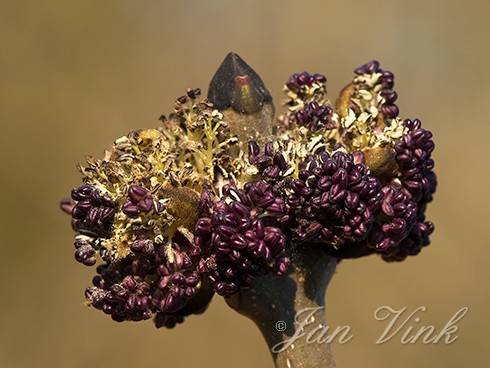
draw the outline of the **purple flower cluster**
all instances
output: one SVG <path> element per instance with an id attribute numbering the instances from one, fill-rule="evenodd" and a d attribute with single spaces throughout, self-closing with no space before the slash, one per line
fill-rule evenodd
<path id="1" fill-rule="evenodd" d="M 366 74 L 381 73 L 380 83 L 382 84 L 382 90 L 379 92 L 385 101 L 381 106 L 381 110 L 384 116 L 388 118 L 392 119 L 397 117 L 399 113 L 399 109 L 395 102 L 398 96 L 396 92 L 393 90 L 394 84 L 394 75 L 392 72 L 381 69 L 379 61 L 373 60 L 355 69 L 354 72 L 359 75 Z"/>
<path id="2" fill-rule="evenodd" d="M 286 169 L 286 165 L 279 168 L 274 158 L 280 156 L 282 152 L 275 152 L 271 143 L 266 144 L 262 154 L 257 142 L 249 142 L 250 162 L 258 167 L 263 178 L 269 181 L 267 187 L 271 198 L 283 198 L 278 202 L 283 205 L 275 212 L 284 214 L 283 223 L 287 222 L 289 233 L 302 240 L 329 244 L 337 248 L 348 243 L 351 250 L 343 249 L 341 253 L 335 253 L 341 257 L 346 256 L 363 248 L 367 249 L 359 253 L 368 254 L 373 251 L 367 251 L 368 244 L 387 260 L 389 254 L 396 254 L 399 258 L 401 253 L 407 251 L 397 249 L 408 245 L 412 248 L 416 245 L 427 244 L 432 225 L 421 218 L 425 209 L 420 207 L 421 203 L 417 203 L 408 189 L 395 181 L 381 187 L 380 182 L 370 174 L 364 160 L 362 151 L 350 154 L 338 151 L 331 155 L 321 151 L 311 156 L 299 166 L 301 170 L 297 179 L 275 175 L 264 175 L 265 172 L 279 172 Z M 367 240 L 366 245 L 360 245 Z"/>
<path id="3" fill-rule="evenodd" d="M 320 84 L 324 84 L 327 80 L 325 76 L 321 74 L 317 73 L 313 74 L 309 74 L 309 73 L 305 71 L 301 73 L 296 73 L 292 74 L 286 83 L 286 86 L 291 90 L 296 92 L 300 90 L 303 86 L 310 87 L 315 83 Z"/>
<path id="4" fill-rule="evenodd" d="M 135 229 L 133 233 L 135 239 L 129 241 L 130 253 L 123 258 L 115 258 L 113 249 L 104 244 L 103 238 L 111 238 L 114 218 L 117 207 L 115 202 L 92 185 L 85 184 L 72 191 L 72 199 L 62 201 L 61 206 L 64 211 L 72 215 L 73 228 L 80 234 L 75 238 L 75 260 L 87 266 L 96 265 L 98 256 L 105 262 L 97 267 L 97 274 L 93 279 L 93 286 L 86 289 L 85 295 L 90 305 L 109 315 L 116 321 L 138 321 L 148 319 L 154 316 L 157 327 L 173 327 L 187 315 L 204 310 L 213 294 L 206 291 L 199 301 L 193 300 L 200 291 L 201 277 L 191 259 L 185 250 L 190 247 L 190 243 L 185 239 L 176 238 L 172 244 L 153 243 L 154 234 L 142 228 Z M 127 198 L 121 210 L 129 217 L 134 218 L 146 213 L 160 214 L 164 209 L 146 188 L 133 185 L 128 188 Z M 127 240 L 114 240 L 123 242 Z"/>
<path id="5" fill-rule="evenodd" d="M 260 173 L 264 179 L 269 181 L 270 192 L 277 198 L 284 198 L 282 213 L 287 214 L 286 219 L 290 233 L 302 240 L 329 244 L 337 248 L 344 244 L 349 246 L 336 255 L 343 257 L 364 248 L 359 254 L 368 254 L 374 250 L 386 260 L 400 260 L 411 254 L 416 254 L 421 247 L 429 243 L 428 237 L 433 230 L 433 225 L 424 219 L 425 205 L 435 189 L 435 176 L 431 170 L 433 163 L 430 158 L 431 145 L 423 140 L 416 141 L 420 144 L 408 151 L 405 141 L 414 141 L 410 137 L 397 144 L 405 149 L 399 151 L 403 156 L 424 158 L 423 161 L 411 159 L 412 166 L 401 166 L 401 176 L 398 181 L 393 181 L 382 187 L 378 179 L 371 175 L 364 161 L 362 152 L 354 152 L 350 154 L 338 151 L 331 155 L 322 151 L 316 152 L 300 165 L 300 172 L 297 180 L 282 175 L 287 168 L 286 162 L 279 166 L 281 153 L 274 150 L 272 143 L 266 144 L 262 154 L 259 145 L 255 142 L 249 142 L 249 161 L 258 167 Z M 412 183 L 416 178 L 422 183 L 432 183 L 422 196 L 410 190 L 416 186 Z M 415 123 L 408 121 L 405 123 L 410 132 L 420 129 L 420 122 Z M 416 137 L 429 137 L 430 133 L 414 133 Z M 422 147 L 428 151 L 428 155 L 418 152 Z M 368 245 L 374 249 L 367 251 Z M 274 175 L 265 175 L 269 172 Z"/>
<path id="6" fill-rule="evenodd" d="M 397 246 L 405 239 L 415 223 L 417 216 L 417 203 L 412 200 L 412 195 L 404 188 L 398 184 L 393 183 L 382 187 L 383 199 L 381 205 L 381 210 L 379 216 L 383 220 L 375 224 L 370 234 L 369 240 L 370 244 L 374 245 L 377 251 L 382 252 L 386 250 Z"/>
<path id="7" fill-rule="evenodd" d="M 157 327 L 174 327 L 188 315 L 203 313 L 215 292 L 226 297 L 249 287 L 257 277 L 271 274 L 280 276 L 288 273 L 291 258 L 297 248 L 320 243 L 332 257 L 343 258 L 359 257 L 377 252 L 385 261 L 399 261 L 416 254 L 426 245 L 435 226 L 425 219 L 425 209 L 435 191 L 437 181 L 431 156 L 434 146 L 431 133 L 422 128 L 419 120 L 404 120 L 404 135 L 394 119 L 399 115 L 393 73 L 382 69 L 376 60 L 355 69 L 357 76 L 342 92 L 334 108 L 327 99 L 326 76 L 319 74 L 295 73 L 286 81 L 287 109 L 276 131 L 279 141 L 261 146 L 255 141 L 248 142 L 248 162 L 258 169 L 252 171 L 244 160 L 241 144 L 231 150 L 222 150 L 223 144 L 237 140 L 224 133 L 231 129 L 214 111 L 244 115 L 243 121 L 258 118 L 268 122 L 272 98 L 259 76 L 236 54 L 230 53 L 210 83 L 209 101 L 198 103 L 199 89 L 190 90 L 177 100 L 176 109 L 168 121 L 162 117 L 170 131 L 146 130 L 147 134 L 133 133 L 116 143 L 108 158 L 110 165 L 105 169 L 102 161 L 89 160 L 87 168 L 82 168 L 83 180 L 98 185 L 84 184 L 72 191 L 71 198 L 61 203 L 61 209 L 71 215 L 73 228 L 77 233 L 75 240 L 75 260 L 87 266 L 94 266 L 100 258 L 91 286 L 84 292 L 89 304 L 118 321 L 138 321 L 153 318 Z M 222 144 L 208 144 L 211 167 L 192 172 L 195 148 L 188 135 L 208 130 L 207 120 L 211 115 L 219 129 L 215 132 Z M 143 182 L 160 182 L 161 174 L 144 164 L 166 157 L 164 174 L 169 184 L 150 191 Z M 381 112 L 371 120 L 350 122 L 349 107 L 357 114 L 374 108 Z M 140 153 L 128 154 L 130 147 L 144 147 Z M 346 148 L 362 147 L 363 151 L 346 152 Z M 135 172 L 128 162 L 142 163 Z M 244 85 L 253 92 L 251 97 L 241 89 Z M 198 206 L 196 189 L 203 187 Z M 222 194 L 218 199 L 214 194 L 219 186 Z M 112 172 L 123 173 L 113 180 Z M 237 177 L 240 183 L 225 182 Z M 391 129 L 381 130 L 392 123 Z M 207 180 L 214 189 L 206 187 Z"/>
<path id="8" fill-rule="evenodd" d="M 291 181 L 291 193 L 288 197 L 288 204 L 295 209 L 298 226 L 297 232 L 300 238 L 304 240 L 324 242 L 337 247 L 347 242 L 357 242 L 365 239 L 374 220 L 374 216 L 381 202 L 382 196 L 379 180 L 370 176 L 367 166 L 361 163 L 356 164 L 352 155 L 339 151 L 331 155 L 325 152 L 312 156 L 305 162 L 304 167 L 299 174 L 299 178 Z"/>
<path id="9" fill-rule="evenodd" d="M 435 173 L 433 172 L 434 164 L 431 154 L 435 146 L 433 141 L 431 132 L 421 127 L 421 123 L 419 119 L 411 120 L 406 119 L 404 124 L 408 131 L 402 138 L 395 143 L 395 149 L 396 159 L 400 173 L 400 181 L 405 192 L 410 194 L 412 202 L 416 203 L 416 210 L 413 216 L 412 225 L 406 235 L 398 244 L 386 249 L 382 255 L 383 259 L 387 261 L 400 261 L 411 255 L 415 255 L 419 253 L 422 248 L 430 243 L 429 236 L 434 231 L 434 225 L 425 219 L 425 210 L 427 205 L 432 199 L 433 194 L 436 190 L 437 180 Z"/>
<path id="10" fill-rule="evenodd" d="M 168 258 L 157 266 L 156 273 L 160 279 L 157 284 L 152 295 L 152 302 L 156 309 L 165 313 L 173 313 L 183 308 L 187 303 L 196 293 L 196 287 L 200 280 L 199 276 L 195 270 L 189 256 L 184 252 L 177 250 L 173 250 L 173 259 Z"/>
<path id="11" fill-rule="evenodd" d="M 335 128 L 335 124 L 332 119 L 333 115 L 333 110 L 331 106 L 325 105 L 320 104 L 315 101 L 306 104 L 303 109 L 300 110 L 295 113 L 295 118 L 298 124 L 306 127 L 314 132 L 323 129 L 331 129 Z"/>
<path id="12" fill-rule="evenodd" d="M 255 277 L 271 272 L 277 275 L 283 275 L 288 268 L 289 260 L 285 253 L 286 237 L 278 224 L 288 220 L 287 208 L 283 200 L 275 195 L 270 185 L 262 181 L 258 182 L 247 183 L 243 189 L 229 188 L 225 189 L 225 198 L 214 202 L 208 210 L 208 215 L 198 220 L 195 231 L 195 242 L 192 256 L 200 258 L 199 271 L 207 276 L 214 290 L 220 295 L 229 295 L 237 292 L 242 288 L 247 287 Z"/>
<path id="13" fill-rule="evenodd" d="M 94 286 L 87 289 L 86 294 L 87 299 L 92 306 L 110 315 L 115 321 L 137 321 L 150 318 L 155 314 L 159 314 L 158 321 L 154 322 L 161 325 L 163 315 L 176 316 L 196 293 L 200 278 L 193 265 L 190 257 L 175 244 L 169 249 L 161 245 L 156 246 L 149 240 L 140 239 L 134 242 L 132 249 L 135 254 L 117 262 L 103 264 L 97 268 L 98 275 L 93 280 Z"/>
<path id="14" fill-rule="evenodd" d="M 422 128 L 420 120 L 416 119 L 412 121 L 407 119 L 404 124 L 408 131 L 395 145 L 396 159 L 400 170 L 402 183 L 412 194 L 416 201 L 423 200 L 425 203 L 431 201 L 432 195 L 435 191 L 437 182 L 436 176 L 433 171 L 434 165 L 434 160 L 430 157 L 435 146 L 433 141 L 431 132 Z"/>
<path id="15" fill-rule="evenodd" d="M 263 178 L 272 180 L 277 179 L 288 170 L 289 167 L 282 153 L 280 152 L 275 152 L 272 141 L 265 144 L 264 151 L 262 153 L 259 146 L 256 141 L 250 141 L 248 145 L 248 159 L 250 163 L 256 166 L 260 174 Z"/>
<path id="16" fill-rule="evenodd" d="M 399 245 L 388 249 L 384 252 L 381 255 L 383 259 L 388 262 L 398 261 L 402 261 L 409 256 L 415 256 L 420 252 L 422 248 L 430 244 L 429 236 L 434 230 L 434 225 L 429 221 L 425 221 L 425 213 L 424 215 L 425 208 L 419 208 L 416 222 L 412 227 L 406 238 L 401 241 Z"/>
<path id="17" fill-rule="evenodd" d="M 111 316 L 113 320 L 120 322 L 127 320 L 136 321 L 145 320 L 150 318 L 151 314 L 148 293 L 149 295 L 150 285 L 140 278 L 129 275 L 114 284 L 107 283 L 106 279 L 95 278 L 94 283 L 98 285 L 93 287 L 87 288 L 85 294 L 87 300 L 94 308 L 98 309 Z"/>
<path id="18" fill-rule="evenodd" d="M 94 243 L 88 239 L 90 238 L 83 238 L 79 237 L 81 238 L 76 238 L 74 243 L 75 249 L 75 259 L 79 262 L 87 266 L 91 266 L 95 265 L 96 261 L 96 255 L 97 251 L 93 244 Z"/>
<path id="19" fill-rule="evenodd" d="M 105 237 L 109 235 L 115 214 L 116 206 L 115 202 L 106 195 L 104 195 L 92 185 L 85 184 L 71 191 L 71 197 L 75 203 L 71 209 L 72 223 L 74 230 L 87 235 L 94 235 L 100 237 Z"/>

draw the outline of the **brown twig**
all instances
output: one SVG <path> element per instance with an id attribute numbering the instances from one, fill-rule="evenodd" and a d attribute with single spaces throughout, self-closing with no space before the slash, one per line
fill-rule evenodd
<path id="1" fill-rule="evenodd" d="M 276 368 L 331 368 L 336 366 L 332 352 L 329 344 L 308 341 L 307 337 L 308 331 L 323 328 L 327 326 L 325 315 L 325 294 L 327 286 L 336 269 L 337 259 L 328 255 L 324 250 L 313 247 L 302 246 L 296 250 L 293 256 L 293 271 L 286 277 L 280 277 L 269 275 L 256 279 L 251 288 L 240 292 L 227 298 L 227 303 L 239 313 L 251 319 L 260 329 L 270 349 Z M 310 314 L 315 311 L 307 325 L 302 331 L 300 315 L 304 317 Z M 304 330 L 306 335 L 296 338 Z M 308 313 L 300 313 L 306 309 Z"/>

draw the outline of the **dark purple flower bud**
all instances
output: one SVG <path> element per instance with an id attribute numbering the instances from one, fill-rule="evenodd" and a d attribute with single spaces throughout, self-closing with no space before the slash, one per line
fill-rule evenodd
<path id="1" fill-rule="evenodd" d="M 131 250 L 136 253 L 141 253 L 149 255 L 154 253 L 154 246 L 152 241 L 148 239 L 138 239 L 140 240 L 135 240 L 131 246 Z"/>
<path id="2" fill-rule="evenodd" d="M 71 213 L 72 217 L 72 225 L 75 231 L 85 234 L 93 236 L 105 237 L 109 236 L 115 213 L 115 203 L 107 196 L 100 193 L 98 189 L 88 184 L 85 184 L 80 187 L 73 190 L 72 193 L 73 202 L 65 200 L 62 204 L 62 209 Z"/>
<path id="3" fill-rule="evenodd" d="M 87 266 L 93 266 L 96 262 L 95 253 L 96 255 L 96 250 L 93 246 L 89 239 L 83 238 L 76 238 L 74 245 L 75 247 L 75 251 L 74 255 L 76 260 L 81 263 Z"/>
<path id="4" fill-rule="evenodd" d="M 326 83 L 327 79 L 324 75 L 316 73 L 312 75 L 307 72 L 303 72 L 301 73 L 295 73 L 290 77 L 286 83 L 286 86 L 291 90 L 297 92 L 303 87 L 312 87 L 313 83 L 322 84 Z"/>
<path id="5" fill-rule="evenodd" d="M 194 100 L 195 99 L 201 95 L 201 90 L 202 89 L 198 88 L 193 89 L 189 88 L 186 93 L 188 97 Z"/>
<path id="6" fill-rule="evenodd" d="M 412 196 L 409 191 L 398 184 L 392 183 L 382 188 L 383 198 L 381 206 L 382 220 L 376 222 L 370 235 L 370 243 L 379 251 L 386 251 L 388 248 L 396 246 L 408 235 L 415 223 L 417 215 L 417 203 L 413 201 Z"/>
<path id="7" fill-rule="evenodd" d="M 70 215 L 72 215 L 73 208 L 75 207 L 75 202 L 73 201 L 69 198 L 64 198 L 60 203 L 60 209 L 64 212 Z"/>
<path id="8" fill-rule="evenodd" d="M 381 209 L 388 218 L 385 222 L 374 227 L 370 242 L 376 245 L 377 249 L 382 251 L 382 258 L 387 261 L 402 261 L 408 256 L 419 254 L 421 248 L 429 244 L 429 236 L 434 229 L 433 224 L 425 220 L 425 210 L 427 203 L 431 201 L 436 188 L 437 178 L 433 171 L 434 165 L 431 155 L 434 148 L 434 143 L 430 132 L 422 128 L 420 120 L 405 120 L 404 124 L 408 131 L 404 136 L 395 143 L 396 158 L 400 174 L 401 189 L 396 189 L 397 195 L 386 195 Z"/>
<path id="9" fill-rule="evenodd" d="M 396 101 L 398 96 L 396 92 L 392 90 L 382 90 L 380 94 L 386 101 L 386 103 L 391 104 L 392 104 Z"/>
<path id="10" fill-rule="evenodd" d="M 202 218 L 197 221 L 195 231 L 198 234 L 208 234 L 211 230 L 212 226 L 211 219 L 209 218 Z"/>
<path id="11" fill-rule="evenodd" d="M 129 217 L 135 218 L 139 216 L 140 212 L 140 211 L 137 205 L 134 204 L 130 201 L 128 201 L 123 205 L 122 212 L 125 214 Z"/>
<path id="12" fill-rule="evenodd" d="M 333 120 L 333 110 L 330 106 L 324 105 L 320 105 L 315 101 L 306 104 L 304 108 L 295 113 L 295 118 L 298 124 L 306 127 L 312 131 L 317 131 L 321 129 L 331 129 L 335 128 L 335 124 Z"/>
<path id="13" fill-rule="evenodd" d="M 425 221 L 423 211 L 419 210 L 418 218 L 408 234 L 400 243 L 395 246 L 388 247 L 381 253 L 383 260 L 389 262 L 402 261 L 407 257 L 416 255 L 420 252 L 422 248 L 426 246 L 430 243 L 429 237 L 435 228 L 431 222 Z"/>
<path id="14" fill-rule="evenodd" d="M 137 203 L 146 197 L 150 192 L 145 188 L 134 185 L 133 185 L 129 188 L 128 193 L 128 195 L 131 200 L 133 203 Z"/>
<path id="15" fill-rule="evenodd" d="M 299 225 L 295 231 L 301 239 L 326 243 L 337 247 L 345 243 L 361 241 L 365 238 L 374 221 L 373 211 L 376 211 L 380 204 L 382 196 L 379 182 L 374 178 L 369 176 L 367 167 L 362 163 L 355 164 L 353 155 L 337 151 L 331 156 L 325 152 L 310 157 L 302 166 L 308 169 L 299 175 L 299 179 L 291 182 L 291 189 L 295 194 L 288 197 L 288 204 L 295 210 Z M 304 187 L 310 189 L 305 191 Z"/>
<path id="16" fill-rule="evenodd" d="M 370 74 L 381 71 L 380 70 L 380 65 L 378 61 L 374 60 L 371 61 L 355 69 L 354 72 L 355 73 L 359 75 L 366 74 Z"/>
<path id="17" fill-rule="evenodd" d="M 128 191 L 128 198 L 123 206 L 122 211 L 129 217 L 135 218 L 143 213 L 147 213 L 154 209 L 157 214 L 161 213 L 164 209 L 164 207 L 160 202 L 154 201 L 149 190 L 140 186 L 132 185 Z"/>
<path id="18" fill-rule="evenodd" d="M 257 276 L 270 272 L 278 274 L 285 274 L 289 261 L 285 254 L 286 238 L 283 232 L 275 225 L 277 217 L 283 217 L 289 210 L 283 200 L 275 195 L 273 188 L 270 184 L 261 181 L 248 183 L 241 189 L 229 188 L 225 191 L 225 195 L 232 196 L 233 200 L 228 203 L 224 201 L 217 201 L 213 208 L 209 217 L 205 217 L 198 220 L 195 234 L 194 249 L 199 249 L 200 253 L 195 251 L 201 258 L 198 269 L 200 273 L 206 274 L 214 290 L 221 295 L 227 295 L 237 292 L 240 288 L 248 286 L 251 280 Z"/>
<path id="19" fill-rule="evenodd" d="M 248 144 L 249 158 L 257 156 L 260 152 L 260 150 L 259 146 L 256 141 L 250 141 Z"/>
<path id="20" fill-rule="evenodd" d="M 153 203 L 154 203 L 151 197 L 147 197 L 138 202 L 138 209 L 143 212 L 148 212 L 152 210 L 153 208 Z"/>
<path id="21" fill-rule="evenodd" d="M 384 116 L 388 118 L 392 119 L 398 116 L 399 112 L 398 106 L 394 104 L 390 105 L 389 105 L 386 104 L 381 107 L 381 110 Z"/>
<path id="22" fill-rule="evenodd" d="M 164 250 L 162 246 L 156 246 L 148 239 L 144 239 L 142 234 L 138 236 L 142 237 L 133 242 L 131 248 L 134 253 L 119 262 L 100 265 L 97 269 L 98 274 L 93 281 L 95 287 L 87 289 L 86 296 L 91 305 L 109 315 L 116 321 L 138 321 L 150 318 L 155 314 L 162 316 L 161 313 L 185 315 L 193 313 L 193 309 L 183 310 L 198 292 L 201 279 L 199 275 L 195 270 L 189 256 L 174 243 L 170 251 L 174 254 L 169 256 L 169 250 Z M 81 237 L 79 242 L 76 246 L 79 252 L 87 247 Z"/>
<path id="23" fill-rule="evenodd" d="M 262 177 L 266 178 L 272 181 L 279 179 L 289 168 L 285 158 L 282 152 L 275 152 L 273 144 L 269 141 L 264 148 L 264 153 L 261 153 L 258 145 L 254 140 L 249 143 L 249 162 L 257 167 L 258 170 Z"/>
<path id="24" fill-rule="evenodd" d="M 435 192 L 437 181 L 436 177 L 433 171 L 434 162 L 431 158 L 431 154 L 434 148 L 434 143 L 432 140 L 432 134 L 428 131 L 422 128 L 419 119 L 412 120 L 405 120 L 404 125 L 408 128 L 409 132 L 396 142 L 395 146 L 396 158 L 402 178 L 401 179 L 402 183 L 411 193 L 416 201 L 422 200 L 428 203 L 432 198 L 432 194 Z"/>
<path id="25" fill-rule="evenodd" d="M 96 188 L 92 186 L 87 184 L 85 184 L 73 190 L 72 191 L 71 196 L 73 200 L 78 201 L 80 201 L 86 199 L 90 199 L 92 193 L 95 189 Z"/>
<path id="26" fill-rule="evenodd" d="M 399 113 L 399 109 L 394 103 L 397 99 L 397 93 L 392 90 L 394 83 L 394 76 L 391 72 L 381 69 L 378 61 L 373 60 L 373 61 L 363 65 L 353 71 L 358 75 L 378 73 L 382 73 L 377 83 L 382 88 L 379 94 L 385 101 L 377 108 L 382 111 L 383 115 L 386 119 L 393 119 L 397 117 Z M 372 89 L 372 86 L 367 86 L 361 81 L 356 81 L 357 84 L 364 85 L 364 88 L 368 89 Z M 355 110 L 358 107 L 354 104 L 350 107 Z M 360 111 L 355 112 L 360 114 Z"/>
<path id="27" fill-rule="evenodd" d="M 316 72 L 313 76 L 314 80 L 319 83 L 326 83 L 327 80 L 325 76 L 321 74 L 317 73 Z"/>

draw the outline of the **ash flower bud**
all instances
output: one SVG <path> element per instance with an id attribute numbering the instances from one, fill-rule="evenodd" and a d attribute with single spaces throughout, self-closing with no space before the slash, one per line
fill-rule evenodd
<path id="1" fill-rule="evenodd" d="M 334 112 L 329 107 L 330 103 L 327 97 L 326 76 L 319 74 L 311 74 L 306 72 L 292 74 L 285 85 L 284 90 L 288 99 L 283 104 L 289 108 L 285 115 L 279 117 L 280 127 L 286 131 L 297 125 L 301 125 L 306 126 L 315 131 L 319 129 L 332 120 L 330 115 Z M 313 102 L 319 106 L 313 105 L 309 106 L 308 104 Z"/>
<path id="2" fill-rule="evenodd" d="M 311 87 L 314 83 L 320 84 L 324 84 L 327 80 L 325 76 L 321 74 L 317 73 L 313 74 L 309 74 L 309 73 L 305 71 L 301 73 L 296 73 L 292 74 L 286 83 L 286 85 L 290 90 L 297 91 L 302 87 L 305 86 Z"/>
<path id="3" fill-rule="evenodd" d="M 73 190 L 72 195 L 73 202 L 68 205 L 66 201 L 62 204 L 62 208 L 69 209 L 67 206 L 71 207 L 72 225 L 75 230 L 83 234 L 104 237 L 109 236 L 114 219 L 116 205 L 114 201 L 106 195 L 101 194 L 98 189 L 91 185 L 85 184 L 80 187 Z"/>
<path id="4" fill-rule="evenodd" d="M 165 314 L 178 315 L 196 295 L 199 291 L 200 278 L 189 256 L 174 243 L 170 250 L 161 245 L 155 245 L 149 240 L 142 236 L 133 243 L 131 249 L 135 254 L 116 263 L 107 263 L 97 267 L 98 274 L 93 281 L 94 286 L 86 290 L 86 298 L 93 307 L 111 315 L 115 321 L 136 321 L 148 319 L 155 315 L 157 326 L 159 321 Z M 206 297 L 200 304 L 204 309 L 210 299 L 209 292 L 206 292 Z M 191 314 L 193 310 L 189 310 L 181 315 Z M 81 244 L 78 249 L 82 249 L 87 245 Z"/>
<path id="5" fill-rule="evenodd" d="M 379 222 L 376 222 L 370 234 L 370 243 L 373 244 L 378 251 L 385 251 L 392 247 L 398 246 L 401 241 L 406 238 L 414 225 L 416 220 L 418 207 L 416 202 L 412 200 L 412 194 L 399 184 L 392 183 L 382 188 L 383 198 L 381 205 L 381 212 L 383 220 Z"/>
<path id="6" fill-rule="evenodd" d="M 325 105 L 321 105 L 314 101 L 306 104 L 304 108 L 296 112 L 295 116 L 296 120 L 300 125 L 305 126 L 309 129 L 314 132 L 323 129 L 331 129 L 335 128 L 335 123 L 333 120 L 333 110 L 331 106 Z"/>
<path id="7" fill-rule="evenodd" d="M 73 200 L 78 201 L 87 200 L 91 199 L 92 195 L 96 189 L 91 185 L 85 184 L 81 186 L 72 190 L 71 196 Z"/>
<path id="8" fill-rule="evenodd" d="M 74 244 L 75 248 L 75 259 L 79 262 L 87 266 L 92 266 L 97 262 L 95 257 L 96 251 L 88 238 L 84 237 L 77 237 Z"/>
<path id="9" fill-rule="evenodd" d="M 158 286 L 154 291 L 152 301 L 155 306 L 162 312 L 167 313 L 173 313 L 183 308 L 186 304 L 197 292 L 196 286 L 200 279 L 196 271 L 193 270 L 193 265 L 188 255 L 175 246 L 172 251 L 172 258 L 168 258 L 165 262 L 159 265 L 157 273 L 160 277 L 157 284 Z"/>
<path id="10" fill-rule="evenodd" d="M 366 238 L 374 220 L 374 214 L 380 204 L 382 197 L 378 180 L 370 176 L 367 168 L 363 163 L 355 164 L 353 155 L 338 151 L 331 155 L 325 152 L 312 156 L 302 165 L 304 169 L 300 172 L 298 179 L 291 182 L 291 193 L 288 198 L 288 204 L 295 209 L 298 226 L 295 231 L 299 239 L 326 243 L 336 248 L 350 242 L 357 242 Z"/>
<path id="11" fill-rule="evenodd" d="M 128 192 L 128 196 L 132 202 L 137 203 L 145 198 L 150 192 L 145 188 L 134 185 L 133 185 L 129 188 Z"/>
<path id="12" fill-rule="evenodd" d="M 137 205 L 133 204 L 132 202 L 128 201 L 123 206 L 122 210 L 127 216 L 135 218 L 136 217 L 139 215 L 140 211 Z"/>
<path id="13" fill-rule="evenodd" d="M 373 123 L 378 127 L 390 126 L 390 121 L 398 116 L 399 112 L 399 107 L 394 103 L 397 99 L 397 93 L 393 91 L 394 83 L 394 77 L 393 73 L 381 69 L 379 62 L 374 60 L 354 69 L 356 75 L 352 83 L 345 87 L 342 91 L 337 102 L 338 113 L 349 122 L 348 126 L 353 117 L 349 117 L 349 111 L 353 112 L 356 117 L 364 119 L 366 118 L 363 113 L 373 117 Z M 377 114 L 381 111 L 381 115 Z"/>
<path id="14" fill-rule="evenodd" d="M 380 71 L 380 65 L 379 61 L 375 60 L 373 60 L 355 69 L 354 72 L 359 75 L 366 74 L 372 74 Z"/>
<path id="15" fill-rule="evenodd" d="M 430 132 L 422 128 L 420 120 L 417 119 L 413 120 L 405 120 L 404 124 L 409 130 L 395 145 L 396 158 L 400 173 L 402 183 L 412 194 L 416 201 L 421 200 L 428 202 L 432 199 L 432 195 L 435 191 L 437 182 L 436 174 L 433 172 L 434 164 L 431 154 L 435 146 Z"/>
<path id="16" fill-rule="evenodd" d="M 139 240 L 135 240 L 131 246 L 131 250 L 136 253 L 141 253 L 143 254 L 150 255 L 154 253 L 154 245 L 152 241 L 148 239 L 137 239 Z"/>
<path id="17" fill-rule="evenodd" d="M 260 148 L 256 141 L 250 141 L 248 147 L 249 148 L 248 157 L 249 163 L 256 166 L 261 176 L 266 179 L 275 180 L 286 174 L 290 169 L 282 152 L 275 152 L 272 142 L 266 143 L 262 154 Z"/>
<path id="18" fill-rule="evenodd" d="M 193 100 L 197 98 L 201 95 L 201 89 L 199 88 L 193 88 L 195 89 L 189 88 L 187 91 L 187 96 Z"/>
<path id="19" fill-rule="evenodd" d="M 196 226 L 194 246 L 194 254 L 200 258 L 198 270 L 207 276 L 214 290 L 221 295 L 230 295 L 249 285 L 254 278 L 272 271 L 279 275 L 285 273 L 290 262 L 285 252 L 286 236 L 277 225 L 277 219 L 283 219 L 288 210 L 286 205 L 282 199 L 275 196 L 271 185 L 264 182 L 252 182 L 245 184 L 244 189 L 227 188 L 224 199 L 215 202 L 209 213 L 208 217 L 201 218 Z"/>
<path id="20" fill-rule="evenodd" d="M 392 104 L 390 105 L 386 104 L 381 106 L 381 111 L 386 118 L 393 119 L 397 117 L 399 113 L 399 109 L 397 105 Z"/>
<path id="21" fill-rule="evenodd" d="M 69 198 L 66 198 L 61 201 L 60 202 L 60 209 L 67 214 L 72 215 L 72 212 L 75 206 L 75 202 Z"/>
<path id="22" fill-rule="evenodd" d="M 103 288 L 95 286 L 87 289 L 85 294 L 88 301 L 94 308 L 101 310 L 106 314 L 110 314 L 113 320 L 120 322 L 127 320 L 138 321 L 148 319 L 152 316 L 149 307 L 149 298 L 148 296 L 149 286 L 145 281 L 141 281 L 137 278 L 132 276 L 125 276 L 122 280 L 110 285 L 103 285 Z"/>
<path id="23" fill-rule="evenodd" d="M 419 210 L 418 219 L 406 238 L 401 241 L 398 245 L 389 249 L 381 254 L 383 260 L 389 262 L 399 262 L 404 260 L 409 256 L 414 256 L 420 253 L 422 248 L 430 244 L 429 236 L 434 230 L 434 226 L 430 221 L 426 221 L 422 211 Z"/>

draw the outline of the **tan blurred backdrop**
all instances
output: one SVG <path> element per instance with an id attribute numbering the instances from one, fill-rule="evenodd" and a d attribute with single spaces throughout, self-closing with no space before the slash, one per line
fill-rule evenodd
<path id="1" fill-rule="evenodd" d="M 90 282 L 92 271 L 74 262 L 69 220 L 58 211 L 58 200 L 80 182 L 75 166 L 87 154 L 101 155 L 114 139 L 134 128 L 157 126 L 159 114 L 171 110 L 174 99 L 192 85 L 206 89 L 208 81 L 227 52 L 234 49 L 260 73 L 279 104 L 282 85 L 290 73 L 305 70 L 326 73 L 332 97 L 351 78 L 353 68 L 375 57 L 397 74 L 396 87 L 403 117 L 418 117 L 435 133 L 437 148 L 435 155 L 440 184 L 428 216 L 437 224 L 432 245 L 419 256 L 400 264 L 386 264 L 374 257 L 341 264 L 328 292 L 328 313 L 331 326 L 351 324 L 355 338 L 346 345 L 333 345 L 339 367 L 486 367 L 483 350 L 489 348 L 489 289 L 488 152 L 489 122 L 487 110 L 490 99 L 489 1 L 291 1 L 63 1 L 52 1 L 0 1 L 0 177 L 0 266 L 0 368 L 42 367 L 271 367 L 269 354 L 256 327 L 227 308 L 221 298 L 216 298 L 207 312 L 170 331 L 154 329 L 152 322 L 117 324 L 99 312 L 83 307 L 83 290 Z M 380 346 L 374 343 L 385 324 L 374 320 L 374 310 L 382 305 L 413 308 L 423 305 L 428 307 L 419 324 L 433 324 L 441 328 L 455 311 L 467 305 L 470 313 L 459 324 L 459 339 L 451 345 L 401 345 L 398 339 Z"/>

